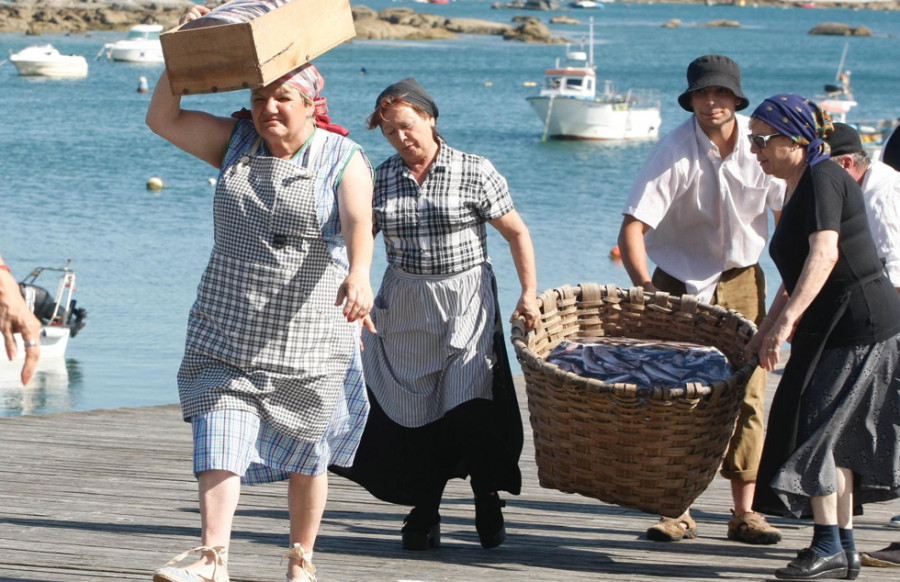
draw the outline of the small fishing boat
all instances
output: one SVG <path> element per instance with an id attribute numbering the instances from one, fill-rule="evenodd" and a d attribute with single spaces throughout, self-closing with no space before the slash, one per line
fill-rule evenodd
<path id="1" fill-rule="evenodd" d="M 126 38 L 113 43 L 106 43 L 97 57 L 105 53 L 107 59 L 115 61 L 143 63 L 163 63 L 164 59 L 161 44 L 159 38 L 164 26 L 157 24 L 136 25 L 131 28 Z"/>
<path id="2" fill-rule="evenodd" d="M 76 274 L 68 261 L 62 268 L 37 267 L 19 283 L 26 302 L 43 324 L 41 336 L 41 359 L 64 358 L 70 336 L 74 338 L 85 325 L 86 309 L 77 307 L 74 295 L 76 289 Z M 39 277 L 46 272 L 54 272 L 60 275 L 55 297 L 46 289 L 36 284 Z M 21 336 L 16 333 L 17 351 L 17 359 L 24 359 L 24 348 Z"/>
<path id="3" fill-rule="evenodd" d="M 816 103 L 831 115 L 833 120 L 848 124 L 856 129 L 860 135 L 863 146 L 869 151 L 870 155 L 875 156 L 879 151 L 884 142 L 898 125 L 900 119 L 854 120 L 848 120 L 848 115 L 859 103 L 855 100 L 851 84 L 851 71 L 844 68 L 849 44 L 845 44 L 834 82 L 824 84 L 824 94 L 815 96 Z"/>
<path id="4" fill-rule="evenodd" d="M 25 76 L 39 76 L 60 78 L 65 77 L 85 77 L 88 73 L 88 65 L 86 59 L 81 55 L 62 54 L 50 44 L 30 46 L 10 55 L 10 60 L 17 68 L 20 75 Z"/>
<path id="5" fill-rule="evenodd" d="M 563 139 L 608 140 L 653 139 L 658 137 L 661 121 L 659 92 L 651 89 L 630 89 L 624 93 L 619 93 L 611 80 L 604 80 L 602 91 L 598 93 L 593 51 L 593 19 L 591 19 L 587 53 L 583 50 L 573 51 L 566 47 L 566 61 L 563 65 L 558 58 L 555 66 L 545 72 L 544 82 L 538 94 L 526 98 L 544 124 L 543 139 L 550 138 Z"/>

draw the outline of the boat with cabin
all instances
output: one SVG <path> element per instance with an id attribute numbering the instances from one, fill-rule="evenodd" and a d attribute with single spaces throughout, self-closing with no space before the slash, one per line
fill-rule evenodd
<path id="1" fill-rule="evenodd" d="M 71 54 L 62 54 L 50 44 L 30 46 L 18 52 L 11 54 L 9 59 L 18 69 L 19 75 L 26 76 L 38 76 L 59 78 L 68 77 L 75 78 L 88 76 L 88 64 L 84 56 Z"/>
<path id="2" fill-rule="evenodd" d="M 561 63 L 558 57 L 554 67 L 545 71 L 543 84 L 538 94 L 526 98 L 544 124 L 543 139 L 618 140 L 649 139 L 658 138 L 661 121 L 659 91 L 650 89 L 631 89 L 621 94 L 611 80 L 604 80 L 602 88 L 598 91 L 593 45 L 593 20 L 591 19 L 589 31 L 588 50 L 570 50 L 570 45 L 566 45 L 565 63 Z"/>
<path id="3" fill-rule="evenodd" d="M 163 63 L 164 59 L 161 44 L 159 38 L 164 26 L 157 24 L 134 25 L 130 30 L 126 38 L 115 42 L 105 44 L 98 55 L 99 56 L 105 53 L 107 59 L 115 61 L 143 63 Z"/>

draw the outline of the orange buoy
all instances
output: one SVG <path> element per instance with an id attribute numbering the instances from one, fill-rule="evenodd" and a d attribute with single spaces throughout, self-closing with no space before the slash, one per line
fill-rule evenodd
<path id="1" fill-rule="evenodd" d="M 621 255 L 620 250 L 618 245 L 614 245 L 611 249 L 609 253 L 609 257 L 612 259 L 621 259 Z"/>

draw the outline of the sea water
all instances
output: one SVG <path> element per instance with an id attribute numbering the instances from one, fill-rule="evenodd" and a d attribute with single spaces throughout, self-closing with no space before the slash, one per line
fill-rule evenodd
<path id="1" fill-rule="evenodd" d="M 123 33 L 97 32 L 83 36 L 0 34 L 0 56 L 34 44 L 51 43 L 63 52 L 86 55 L 91 63 L 87 79 L 20 78 L 11 62 L 0 66 L 0 251 L 19 279 L 36 266 L 60 266 L 70 257 L 78 276 L 77 302 L 88 310 L 87 326 L 70 343 L 65 361 L 45 362 L 32 384 L 22 389 L 8 365 L 0 367 L 0 416 L 178 402 L 175 378 L 183 348 L 187 315 L 212 244 L 211 203 L 217 171 L 152 134 L 143 123 L 150 95 L 136 91 L 143 75 L 153 86 L 163 67 L 92 60 L 106 43 L 124 37 Z M 539 290 L 587 281 L 630 285 L 623 267 L 608 257 L 616 240 L 627 190 L 653 142 L 607 143 L 541 141 L 543 125 L 525 100 L 566 47 L 503 41 L 500 37 L 473 35 L 445 41 L 357 41 L 339 46 L 315 61 L 326 78 L 325 90 L 334 121 L 345 125 L 377 164 L 394 152 L 379 132 L 363 128 L 377 94 L 388 84 L 412 75 L 434 96 L 440 108 L 439 130 L 452 146 L 488 157 L 508 180 L 517 208 L 530 228 L 537 255 Z M 752 105 L 777 92 L 819 95 L 825 83 L 833 83 L 845 45 L 858 105 L 852 118 L 891 118 L 899 115 L 900 14 L 890 12 L 754 7 L 613 3 L 600 10 L 573 10 L 564 12 L 585 22 L 590 15 L 595 19 L 595 58 L 600 79 L 613 79 L 621 90 L 652 87 L 662 93 L 662 135 L 688 117 L 675 100 L 686 87 L 685 68 L 694 57 L 710 53 L 728 54 L 743 67 L 743 87 Z M 546 21 L 555 13 L 492 10 L 488 1 L 423 6 L 378 0 L 366 3 L 371 7 L 414 6 L 418 11 L 507 22 L 520 12 Z M 513 311 L 520 289 L 506 243 L 492 228 L 488 246 L 497 272 L 504 318 Z M 185 97 L 183 106 L 225 115 L 248 104 L 247 91 Z M 873 37 L 810 36 L 807 31 L 823 21 L 870 27 Z M 588 34 L 586 25 L 551 25 L 551 31 L 578 44 Z M 383 242 L 378 238 L 372 273 L 376 289 L 384 268 Z M 767 255 L 762 259 L 772 294 L 780 281 Z M 702 27 L 718 18 L 738 21 L 740 28 Z M 156 176 L 168 186 L 160 191 L 148 191 L 145 184 Z M 662 28 L 665 21 L 681 19 L 681 28 Z M 54 292 L 56 281 L 44 275 L 40 281 Z"/>

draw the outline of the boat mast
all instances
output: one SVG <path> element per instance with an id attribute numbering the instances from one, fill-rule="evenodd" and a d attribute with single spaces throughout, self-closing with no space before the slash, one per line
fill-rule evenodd
<path id="1" fill-rule="evenodd" d="M 844 47 L 842 55 L 836 74 L 835 81 L 840 82 L 841 75 L 843 72 L 843 68 L 845 63 L 845 59 L 849 48 L 849 42 L 847 42 Z"/>
<path id="2" fill-rule="evenodd" d="M 593 18 L 592 15 L 589 19 L 589 55 L 588 66 L 592 68 L 594 59 L 594 50 L 593 27 Z"/>

